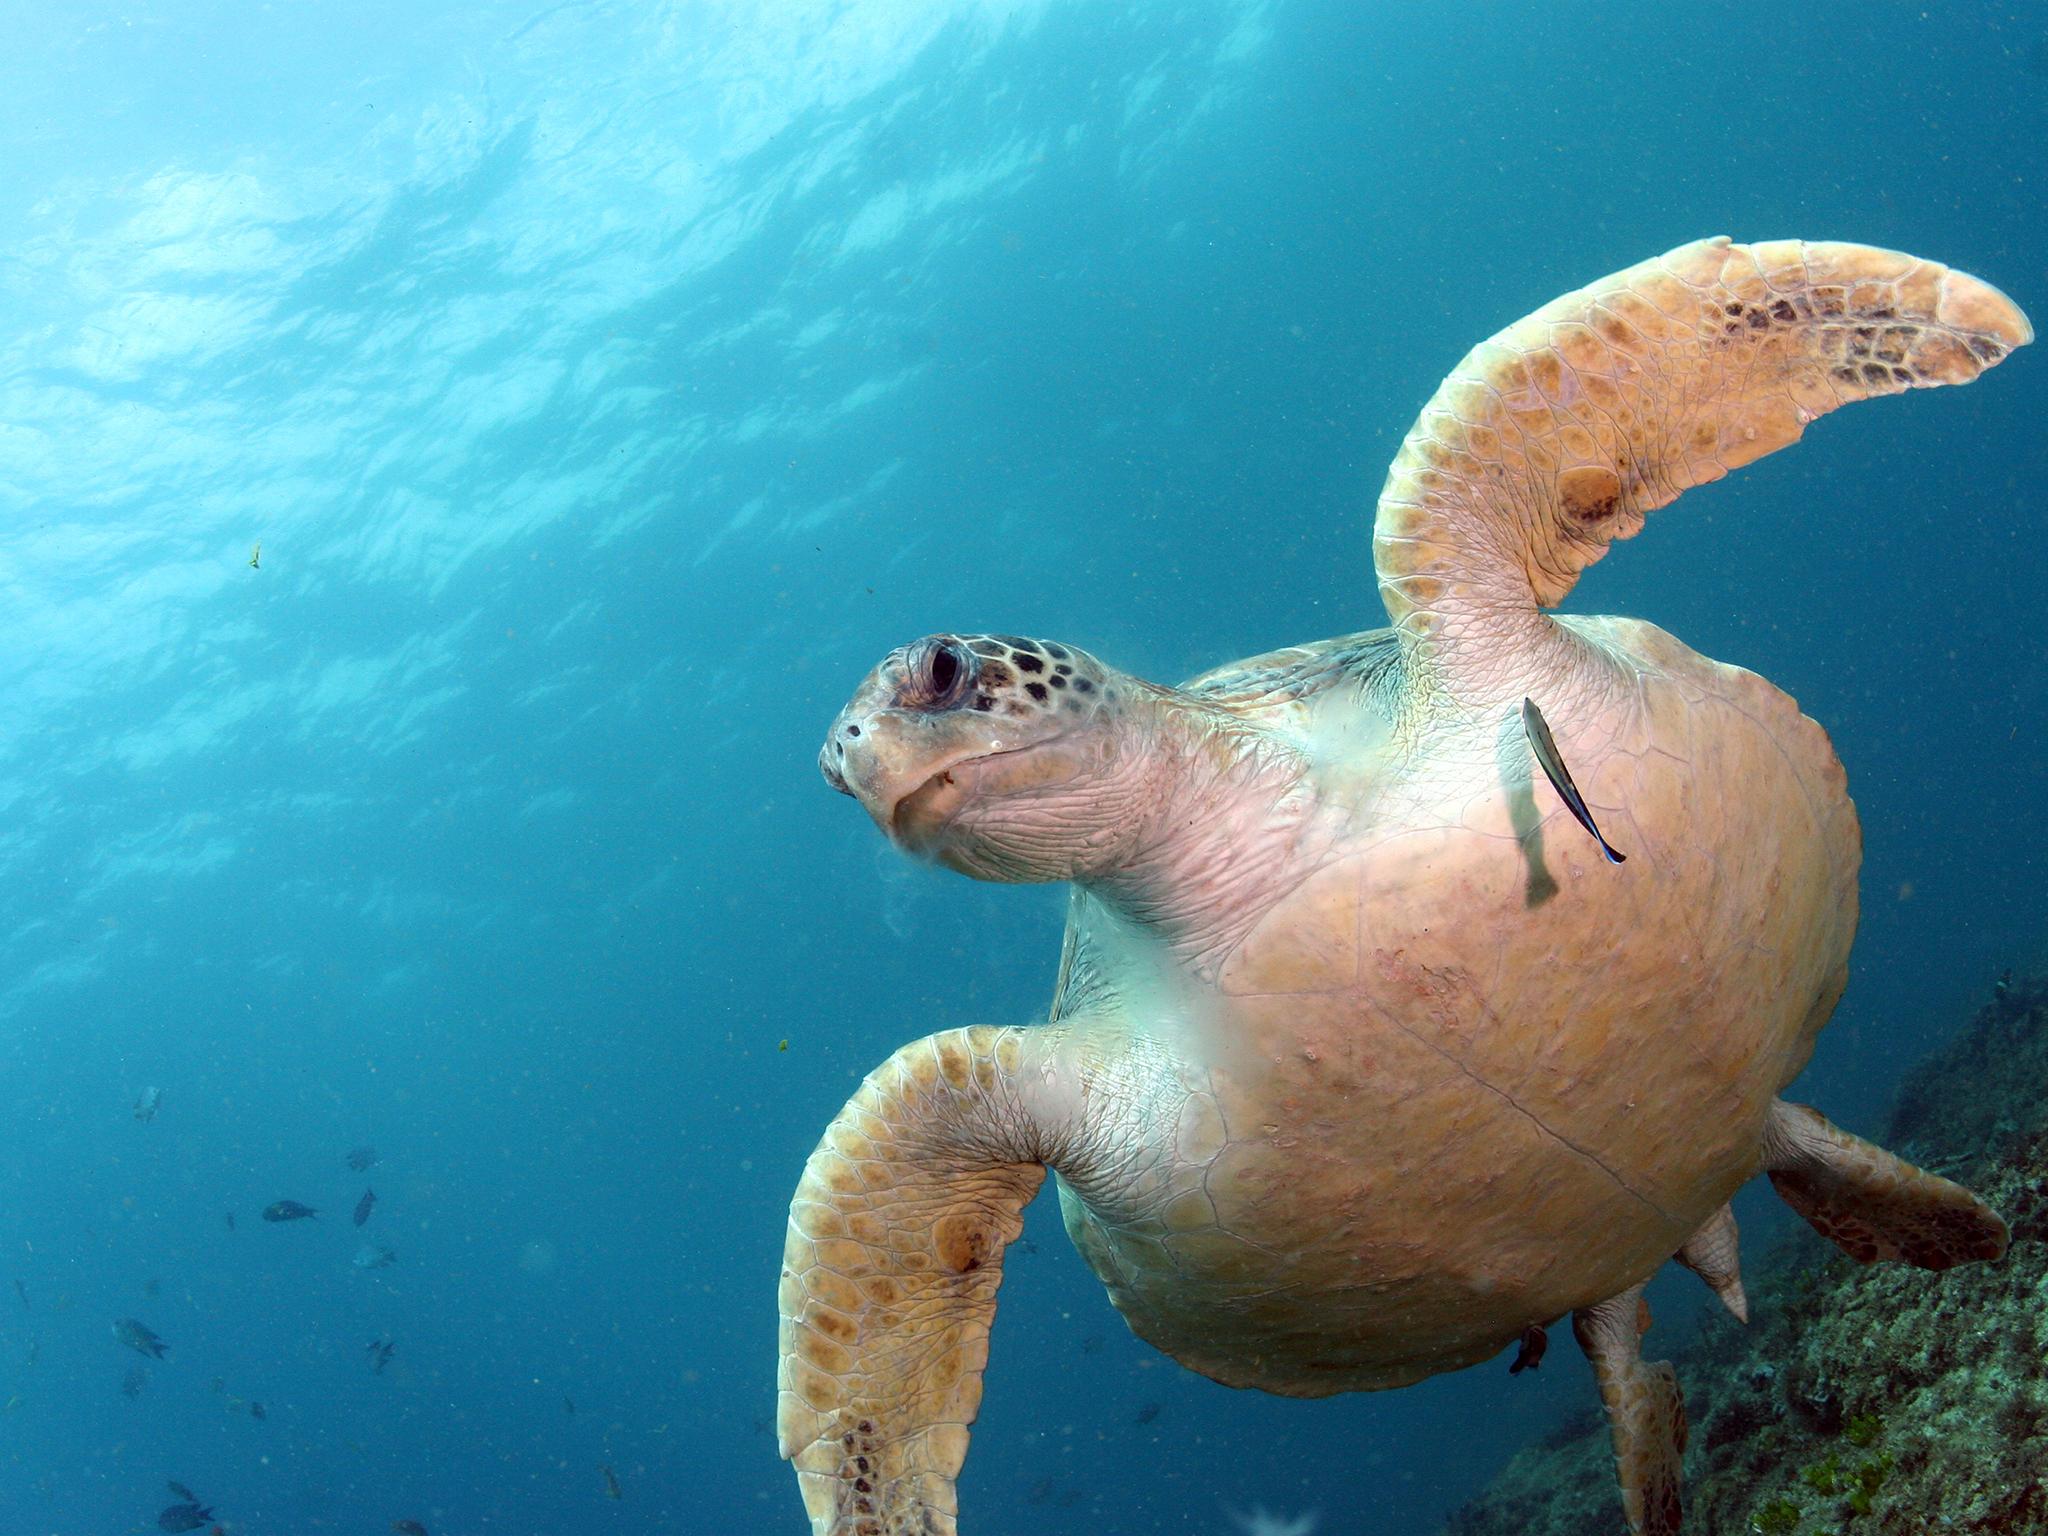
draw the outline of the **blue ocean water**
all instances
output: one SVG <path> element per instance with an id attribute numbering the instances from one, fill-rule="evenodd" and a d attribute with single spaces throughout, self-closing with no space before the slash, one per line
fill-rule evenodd
<path id="1" fill-rule="evenodd" d="M 1419 406 L 1469 344 L 1562 291 L 1697 236 L 1852 238 L 1946 260 L 2048 316 L 2048 14 L 2033 4 L 1454 7 L 1318 0 L 1121 4 L 1016 0 L 578 0 L 463 4 L 13 3 L 0 7 L 0 1233 L 0 1524 L 55 1536 L 150 1526 L 179 1479 L 233 1532 L 799 1532 L 795 1483 L 773 1451 L 774 1293 L 786 1203 L 807 1151 L 861 1074 L 902 1041 L 952 1024 L 1040 1017 L 1059 956 L 1060 892 L 980 885 L 904 863 L 813 767 L 825 725 L 875 658 L 939 628 L 1045 634 L 1162 681 L 1276 645 L 1378 624 L 1366 539 L 1382 469 Z M 1857 1127 L 2005 968 L 2044 962 L 2048 370 L 2026 351 L 1973 387 L 1870 403 L 1666 511 L 1580 583 L 1570 609 L 1637 613 L 1784 686 L 1834 734 L 1866 827 L 1865 912 L 1852 987 L 1799 1091 Z M 1592 1389 L 1572 1350 L 1513 1380 L 1493 1366 L 1399 1393 L 1299 1404 L 1226 1391 L 1136 1344 L 1066 1243 L 1048 1199 L 1012 1259 L 963 1504 L 969 1532 L 1229 1533 L 1232 1510 L 1319 1511 L 1325 1536 L 1420 1532 Z M 132 1316 L 169 1342 L 148 1362 L 110 1332 Z M 1661 1326 L 1687 1328 L 1695 1291 L 1673 1287 Z M 312 1221 L 260 1220 L 283 1197 L 319 1208 Z"/>

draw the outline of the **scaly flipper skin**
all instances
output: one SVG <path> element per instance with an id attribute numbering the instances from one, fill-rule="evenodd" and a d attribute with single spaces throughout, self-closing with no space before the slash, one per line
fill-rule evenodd
<path id="1" fill-rule="evenodd" d="M 1521 643 L 1533 609 L 1560 603 L 1584 568 L 1680 494 L 1798 440 L 1808 422 L 1848 402 L 1916 387 L 1967 382 L 2033 337 L 2025 316 L 1993 287 L 1934 262 L 1851 243 L 1784 241 L 1739 245 L 1721 237 L 1692 243 L 1563 296 L 1473 349 L 1420 414 L 1393 463 L 1377 509 L 1373 548 L 1381 595 L 1396 627 L 1430 664 L 1432 686 L 1462 700 L 1486 697 L 1490 661 Z"/>
<path id="2" fill-rule="evenodd" d="M 904 1047 L 867 1078 L 809 1159 L 791 1208 L 780 1290 L 779 1435 L 782 1455 L 795 1465 L 815 1536 L 954 1536 L 956 1482 L 978 1407 L 1005 1247 L 1021 1231 L 1022 1211 L 1043 1182 L 1035 1132 L 1016 1092 L 1017 1073 L 1033 1053 L 1022 1030 L 978 1027 L 944 1032 Z"/>
<path id="3" fill-rule="evenodd" d="M 1995 1260 L 2005 1253 L 2009 1232 L 2002 1219 L 1970 1191 L 1948 1180 L 1926 1172 L 1871 1143 L 1839 1129 L 1812 1107 L 1778 1102 L 1766 1130 L 1765 1161 L 1772 1184 L 1787 1203 L 1824 1236 L 1857 1261 L 1900 1260 L 1924 1269 L 1942 1270 L 1964 1262 Z"/>
<path id="4" fill-rule="evenodd" d="M 1688 1434 L 1683 1399 L 1670 1363 L 1642 1361 L 1638 1341 L 1649 1324 L 1642 1283 L 1616 1296 L 1573 1314 L 1573 1334 L 1590 1361 L 1609 1419 L 1630 1536 L 1677 1536 L 1681 1528 L 1680 1485 L 1683 1453 Z"/>

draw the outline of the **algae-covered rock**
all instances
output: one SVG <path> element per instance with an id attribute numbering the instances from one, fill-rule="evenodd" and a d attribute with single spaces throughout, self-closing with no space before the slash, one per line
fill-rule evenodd
<path id="1" fill-rule="evenodd" d="M 1753 1323 L 1746 1328 L 1716 1323 L 1670 1353 L 1685 1391 L 1692 1430 L 1686 1461 L 1686 1530 L 1705 1536 L 1923 1536 L 1933 1533 L 2048 1533 L 2048 984 L 2006 980 L 1959 1038 L 1907 1078 L 1883 1140 L 1907 1157 L 1974 1188 L 2012 1224 L 2013 1243 L 2005 1259 L 1932 1274 L 1892 1262 L 1858 1266 L 1803 1228 L 1746 1273 Z M 1614 1465 L 1605 1422 L 1583 1417 L 1514 1457 L 1487 1492 L 1451 1517 L 1442 1536 L 1607 1536 L 1623 1529 L 1613 1509 Z"/>

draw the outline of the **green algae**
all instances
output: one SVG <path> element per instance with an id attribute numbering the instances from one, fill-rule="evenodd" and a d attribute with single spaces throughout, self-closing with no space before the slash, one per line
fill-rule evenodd
<path id="1" fill-rule="evenodd" d="M 1780 1497 L 1762 1506 L 1751 1516 L 1749 1528 L 1758 1536 L 1790 1536 L 1797 1531 L 1801 1518 L 1801 1509 L 1789 1499 Z"/>
<path id="2" fill-rule="evenodd" d="M 1815 1492 L 1825 1497 L 1835 1495 L 1841 1488 L 1840 1468 L 1838 1458 L 1830 1454 L 1822 1463 L 1805 1468 L 1800 1475 L 1803 1482 Z"/>

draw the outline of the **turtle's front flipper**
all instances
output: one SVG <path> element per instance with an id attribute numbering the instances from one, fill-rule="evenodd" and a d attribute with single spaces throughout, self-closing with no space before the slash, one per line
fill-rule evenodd
<path id="1" fill-rule="evenodd" d="M 1641 1282 L 1613 1298 L 1573 1313 L 1573 1333 L 1592 1365 L 1610 1425 L 1630 1536 L 1678 1536 L 1681 1526 L 1680 1482 L 1687 1427 L 1684 1404 L 1670 1363 L 1642 1361 L 1638 1341 L 1649 1321 Z"/>
<path id="2" fill-rule="evenodd" d="M 1764 1162 L 1772 1183 L 1782 1198 L 1815 1229 L 1860 1263 L 1893 1258 L 1933 1271 L 1965 1262 L 1999 1258 L 2007 1248 L 2008 1230 L 2002 1219 L 1967 1188 L 1922 1170 L 1875 1145 L 1839 1129 L 1812 1107 L 1777 1101 L 1765 1129 Z"/>
<path id="3" fill-rule="evenodd" d="M 1584 569 L 1678 495 L 1798 440 L 1808 423 L 1846 403 L 1916 387 L 1965 383 L 2033 338 L 2026 317 L 1995 288 L 1934 262 L 1856 244 L 1790 241 L 1739 245 L 1722 238 L 1695 242 L 1566 294 L 1468 353 L 1424 409 L 1395 459 L 1378 505 L 1373 549 L 1381 596 L 1425 685 L 1473 701 L 1511 692 L 1499 663 L 1502 648 L 1541 644 L 1546 631 L 1535 610 L 1559 603 Z"/>
<path id="4" fill-rule="evenodd" d="M 1038 1047 L 1023 1030 L 977 1027 L 946 1032 L 905 1046 L 866 1079 L 811 1155 L 791 1207 L 781 1282 L 778 1429 L 782 1455 L 794 1463 L 815 1536 L 954 1536 L 955 1484 L 978 1407 L 1005 1246 L 1021 1231 L 1022 1211 L 1043 1182 L 1043 1151 L 1019 1084 Z"/>

